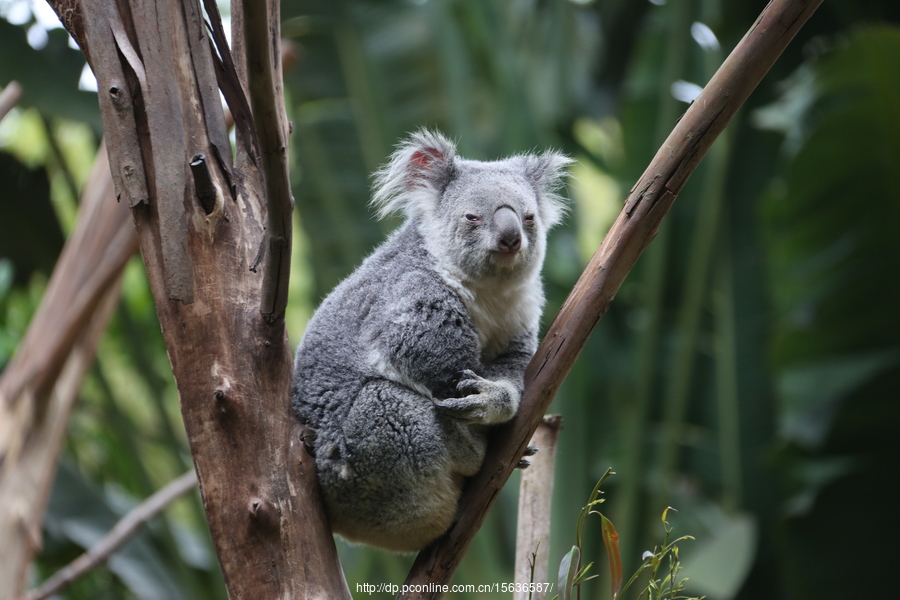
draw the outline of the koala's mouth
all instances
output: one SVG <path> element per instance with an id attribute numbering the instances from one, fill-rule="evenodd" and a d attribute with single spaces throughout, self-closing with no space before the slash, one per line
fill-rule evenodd
<path id="1" fill-rule="evenodd" d="M 519 250 L 496 249 L 491 252 L 491 256 L 496 260 L 503 263 L 510 262 L 514 262 L 518 259 L 521 254 Z"/>
<path id="2" fill-rule="evenodd" d="M 490 253 L 490 263 L 492 267 L 500 272 L 509 273 L 516 271 L 520 268 L 524 260 L 522 251 L 495 250 Z"/>

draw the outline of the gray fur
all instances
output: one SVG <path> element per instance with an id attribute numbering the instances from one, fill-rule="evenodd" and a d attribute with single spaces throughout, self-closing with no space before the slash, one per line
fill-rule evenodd
<path id="1" fill-rule="evenodd" d="M 445 531 L 454 518 L 464 479 L 478 471 L 484 458 L 487 427 L 513 418 L 522 395 L 524 370 L 536 348 L 538 324 L 544 300 L 540 274 L 547 232 L 561 217 L 565 208 L 556 193 L 570 160 L 561 154 L 524 155 L 490 163 L 458 158 L 454 144 L 437 133 L 422 130 L 400 145 L 387 166 L 377 173 L 373 202 L 382 216 L 400 210 L 408 220 L 325 299 L 310 322 L 296 354 L 293 405 L 297 416 L 311 428 L 319 480 L 333 530 L 348 539 L 405 552 L 421 549 Z"/>

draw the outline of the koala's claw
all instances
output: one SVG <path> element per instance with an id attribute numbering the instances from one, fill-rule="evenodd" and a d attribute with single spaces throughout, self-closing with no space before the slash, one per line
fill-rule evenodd
<path id="1" fill-rule="evenodd" d="M 314 430 L 307 428 L 304 433 L 300 435 L 300 440 L 303 445 L 305 449 L 312 457 L 316 457 L 315 443 L 316 437 L 316 433 Z"/>
<path id="2" fill-rule="evenodd" d="M 457 375 L 463 378 L 456 385 L 455 393 L 451 393 L 451 397 L 441 400 L 435 400 L 435 406 L 445 414 L 460 421 L 470 424 L 492 424 L 504 422 L 513 416 L 518 402 L 517 398 L 512 397 L 511 387 L 508 383 L 489 380 L 482 377 L 470 370 L 460 371 Z"/>
<path id="3" fill-rule="evenodd" d="M 474 372 L 470 370 L 466 369 L 456 372 L 451 378 L 449 382 L 449 386 L 455 389 L 458 384 L 464 379 L 470 379 L 474 376 Z"/>
<path id="4" fill-rule="evenodd" d="M 471 370 L 466 369 L 455 374 L 453 386 L 456 392 L 462 396 L 476 395 L 482 392 L 481 382 L 485 381 L 484 379 Z"/>
<path id="5" fill-rule="evenodd" d="M 534 446 L 528 445 L 523 453 L 523 457 L 517 462 L 516 468 L 521 469 L 525 469 L 531 465 L 530 461 L 525 458 L 535 455 L 539 450 L 538 446 Z"/>

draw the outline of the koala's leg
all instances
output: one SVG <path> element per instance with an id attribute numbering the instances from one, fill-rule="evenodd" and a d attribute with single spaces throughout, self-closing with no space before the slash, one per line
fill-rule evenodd
<path id="1" fill-rule="evenodd" d="M 421 548 L 446 530 L 454 516 L 464 477 L 477 471 L 483 459 L 485 444 L 483 436 L 458 422 L 452 422 L 439 415 L 430 398 L 394 382 L 378 379 L 364 385 L 340 426 L 343 442 L 340 456 L 317 457 L 320 479 L 334 531 L 349 539 L 404 551 Z"/>
<path id="2" fill-rule="evenodd" d="M 454 418 L 449 418 L 445 415 L 437 414 L 447 435 L 449 456 L 453 470 L 460 475 L 467 477 L 471 476 L 479 471 L 483 463 L 487 445 L 486 427 L 480 425 L 468 424 Z"/>
<path id="3" fill-rule="evenodd" d="M 352 467 L 356 471 L 388 473 L 393 471 L 427 479 L 435 471 L 452 471 L 468 477 L 480 468 L 486 445 L 486 439 L 483 428 L 464 424 L 455 419 L 448 419 L 430 398 L 395 382 L 378 379 L 364 386 L 343 425 L 347 445 L 353 454 Z"/>
<path id="4" fill-rule="evenodd" d="M 421 476 L 441 468 L 446 459 L 446 444 L 444 432 L 437 422 L 430 401 L 420 393 L 400 384 L 382 379 L 367 382 L 360 391 L 342 425 L 352 469 L 361 473 L 379 473 L 392 480 L 395 473 L 404 480 L 412 476 Z"/>

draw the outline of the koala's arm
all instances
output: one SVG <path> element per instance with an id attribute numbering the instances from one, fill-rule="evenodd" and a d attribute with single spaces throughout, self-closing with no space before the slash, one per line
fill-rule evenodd
<path id="1" fill-rule="evenodd" d="M 467 370 L 482 372 L 482 367 L 478 354 L 477 336 L 461 301 L 444 287 L 424 276 L 408 274 L 393 284 L 394 291 L 389 300 L 383 305 L 380 317 L 369 325 L 366 335 L 369 345 L 369 363 L 384 376 L 438 399 L 455 394 L 455 377 L 459 372 Z"/>
<path id="2" fill-rule="evenodd" d="M 515 338 L 506 350 L 483 366 L 481 375 L 469 370 L 462 372 L 462 376 L 456 387 L 459 397 L 447 399 L 437 403 L 438 407 L 447 414 L 459 420 L 470 423 L 493 424 L 506 422 L 514 416 L 518 408 L 524 389 L 524 372 L 536 347 L 536 335 L 528 333 Z"/>
<path id="3" fill-rule="evenodd" d="M 535 332 L 525 332 L 513 340 L 503 352 L 484 365 L 483 375 L 486 379 L 495 380 L 507 380 L 515 386 L 520 395 L 524 392 L 524 373 L 537 347 L 537 337 Z"/>

